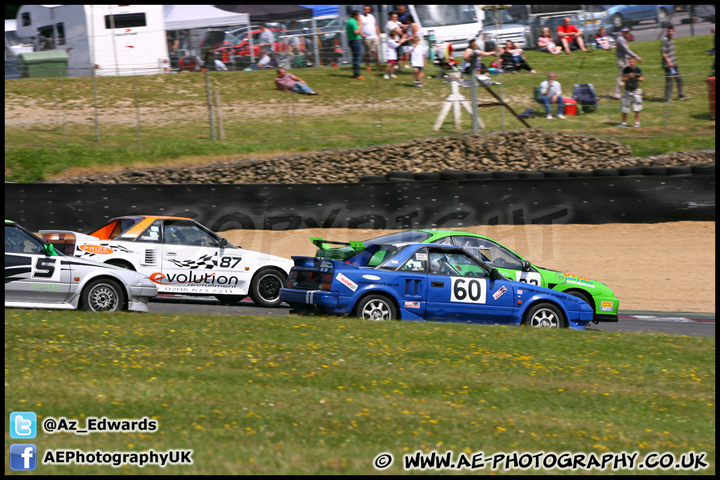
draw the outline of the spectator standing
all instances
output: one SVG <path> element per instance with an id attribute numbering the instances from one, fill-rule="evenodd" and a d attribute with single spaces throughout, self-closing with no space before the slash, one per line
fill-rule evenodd
<path id="1" fill-rule="evenodd" d="M 638 62 L 642 62 L 642 58 L 641 58 L 631 50 L 628 44 L 628 39 L 631 37 L 629 28 L 625 27 L 621 29 L 620 35 L 616 39 L 617 46 L 616 51 L 616 57 L 618 69 L 619 70 L 614 92 L 612 98 L 617 100 L 621 99 L 620 93 L 623 82 L 623 71 L 629 64 L 629 58 L 635 58 Z"/>
<path id="2" fill-rule="evenodd" d="M 288 72 L 283 68 L 277 68 L 277 76 L 275 79 L 276 88 L 281 91 L 286 92 L 292 92 L 309 95 L 318 95 L 318 93 L 312 89 L 300 78 Z"/>
<path id="3" fill-rule="evenodd" d="M 540 51 L 550 53 L 554 55 L 558 54 L 562 52 L 562 47 L 556 45 L 553 39 L 549 27 L 544 27 L 538 39 L 538 47 Z"/>
<path id="4" fill-rule="evenodd" d="M 637 67 L 635 57 L 628 60 L 629 65 L 623 70 L 623 77 L 622 79 L 625 84 L 625 88 L 621 103 L 622 122 L 616 126 L 621 127 L 627 126 L 626 120 L 631 108 L 635 113 L 635 127 L 640 127 L 640 113 L 643 107 L 642 100 L 642 91 L 639 86 L 639 82 L 643 82 L 644 78 L 641 69 Z"/>
<path id="5" fill-rule="evenodd" d="M 370 64 L 373 58 L 376 65 L 376 70 L 380 71 L 378 50 L 380 37 L 380 30 L 376 20 L 372 12 L 372 7 L 366 4 L 363 8 L 363 14 L 361 15 L 362 31 L 364 35 L 363 42 L 365 50 L 366 71 L 372 71 Z"/>
<path id="6" fill-rule="evenodd" d="M 567 54 L 572 50 L 579 48 L 584 51 L 588 52 L 584 45 L 584 41 L 582 35 L 583 32 L 575 26 L 571 24 L 571 18 L 566 16 L 563 20 L 563 24 L 557 27 L 558 38 Z"/>
<path id="7" fill-rule="evenodd" d="M 556 74 L 551 71 L 548 75 L 548 79 L 540 83 L 540 102 L 544 104 L 546 112 L 546 117 L 549 121 L 553 118 L 551 112 L 550 104 L 555 103 L 558 105 L 557 110 L 557 117 L 560 119 L 564 119 L 564 101 L 561 94 L 561 84 L 556 81 Z"/>
<path id="8" fill-rule="evenodd" d="M 399 21 L 397 12 L 390 11 L 388 15 L 389 19 L 385 26 L 385 33 L 390 37 L 392 36 L 393 32 L 397 33 L 401 38 L 403 33 L 400 22 Z"/>
<path id="9" fill-rule="evenodd" d="M 410 55 L 411 59 L 410 62 L 413 68 L 415 76 L 415 87 L 423 87 L 422 80 L 424 73 L 425 64 L 426 48 L 421 42 L 420 38 L 416 36 L 413 40 L 413 47 L 411 48 Z"/>
<path id="10" fill-rule="evenodd" d="M 301 33 L 297 27 L 297 23 L 293 20 L 290 25 L 290 29 L 288 30 L 287 34 L 292 35 L 288 40 L 289 50 L 291 55 L 296 56 L 300 55 L 301 51 L 301 42 L 305 43 L 303 38 L 298 35 Z"/>
<path id="11" fill-rule="evenodd" d="M 487 52 L 481 51 L 477 45 L 476 39 L 470 39 L 468 42 L 468 47 L 465 51 L 463 55 L 463 60 L 461 64 L 460 68 L 465 74 L 471 75 L 473 70 L 478 68 L 477 64 L 474 66 L 471 64 L 473 55 L 477 54 L 478 58 L 486 56 L 497 56 L 496 52 Z M 484 65 L 480 64 L 480 70 L 484 69 Z"/>
<path id="12" fill-rule="evenodd" d="M 360 12 L 356 10 L 352 10 L 350 19 L 346 23 L 346 32 L 349 45 L 352 53 L 353 79 L 364 80 L 366 79 L 360 75 L 360 66 L 362 50 L 361 39 L 365 37 L 362 31 L 362 23 L 360 19 Z"/>
<path id="13" fill-rule="evenodd" d="M 600 26 L 596 35 L 595 40 L 597 48 L 608 50 L 612 49 L 617 47 L 610 45 L 611 38 L 607 35 L 605 26 Z"/>
<path id="14" fill-rule="evenodd" d="M 406 42 L 404 47 L 401 47 L 401 51 L 404 50 L 403 60 L 405 63 L 404 68 L 410 68 L 410 53 L 413 48 L 415 38 L 418 38 L 422 40 L 422 36 L 423 32 L 418 24 L 414 22 L 412 15 L 408 15 L 407 17 Z"/>
<path id="15" fill-rule="evenodd" d="M 679 100 L 686 100 L 690 97 L 683 94 L 683 82 L 677 62 L 673 37 L 675 32 L 673 27 L 669 27 L 665 36 L 662 40 L 661 44 L 662 66 L 665 71 L 666 79 L 666 83 L 664 99 L 665 102 L 672 102 L 671 96 L 672 92 L 672 84 L 674 78 L 676 82 L 679 96 Z"/>
<path id="16" fill-rule="evenodd" d="M 259 37 L 259 45 L 258 45 L 261 49 L 261 51 L 270 54 L 272 54 L 274 50 L 274 45 L 275 39 L 274 35 L 270 29 L 268 28 L 266 24 L 260 24 L 261 30 Z"/>
<path id="17" fill-rule="evenodd" d="M 505 72 L 511 72 L 515 75 L 519 69 L 524 69 L 534 74 L 537 72 L 531 68 L 522 55 L 523 50 L 519 48 L 516 48 L 512 41 L 508 40 L 503 51 L 500 56 L 502 63 L 502 67 Z"/>
<path id="18" fill-rule="evenodd" d="M 400 33 L 396 31 L 392 31 L 389 35 L 387 42 L 387 63 L 386 72 L 383 77 L 384 79 L 397 78 L 395 71 L 395 65 L 397 64 L 398 54 L 398 49 L 402 42 Z"/>

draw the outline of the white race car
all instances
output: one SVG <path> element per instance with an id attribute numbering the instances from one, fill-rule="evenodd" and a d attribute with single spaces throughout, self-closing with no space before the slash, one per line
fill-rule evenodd
<path id="1" fill-rule="evenodd" d="M 89 234 L 55 230 L 41 230 L 44 239 L 66 254 L 91 259 L 144 273 L 155 283 L 159 292 L 164 293 L 199 296 L 213 296 L 224 303 L 235 304 L 249 295 L 256 305 L 264 307 L 275 307 L 281 303 L 279 293 L 286 283 L 293 262 L 289 259 L 235 247 L 225 239 L 190 218 L 159 216 L 134 215 L 111 219 L 107 224 Z"/>
<path id="2" fill-rule="evenodd" d="M 109 312 L 126 309 L 132 311 L 148 312 L 147 301 L 158 294 L 154 284 L 146 275 L 94 261 L 65 256 L 56 252 L 53 245 L 44 242 L 32 233 L 14 222 L 5 220 L 5 308 L 42 308 L 75 309 L 79 307 L 98 312 Z"/>

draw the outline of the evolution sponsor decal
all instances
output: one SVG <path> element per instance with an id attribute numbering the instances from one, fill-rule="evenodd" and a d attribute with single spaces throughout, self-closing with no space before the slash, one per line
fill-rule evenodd
<path id="1" fill-rule="evenodd" d="M 222 275 L 216 275 L 216 273 L 197 274 L 193 272 L 174 274 L 165 274 L 157 272 L 150 275 L 149 278 L 155 283 L 161 285 L 170 285 L 193 284 L 201 286 L 213 285 L 214 286 L 237 286 L 239 282 L 238 277 L 234 276 L 229 277 Z"/>
<path id="2" fill-rule="evenodd" d="M 341 273 L 337 273 L 336 279 L 344 285 L 351 289 L 354 293 L 357 290 L 358 286 L 357 284 Z"/>
<path id="3" fill-rule="evenodd" d="M 105 246 L 85 244 L 86 245 L 80 245 L 78 248 L 86 252 L 94 254 L 110 254 L 114 253 L 114 250 Z"/>
<path id="4" fill-rule="evenodd" d="M 612 311 L 613 309 L 613 302 L 611 301 L 602 301 L 600 310 L 603 311 Z"/>
<path id="5" fill-rule="evenodd" d="M 507 290 L 508 289 L 504 286 L 503 286 L 491 296 L 496 300 L 502 296 Z"/>
<path id="6" fill-rule="evenodd" d="M 404 307 L 407 308 L 420 308 L 420 302 L 413 302 L 407 301 L 405 302 L 404 303 Z"/>

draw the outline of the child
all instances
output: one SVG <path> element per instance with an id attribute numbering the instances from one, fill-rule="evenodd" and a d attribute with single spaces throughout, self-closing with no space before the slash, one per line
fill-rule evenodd
<path id="1" fill-rule="evenodd" d="M 398 78 L 395 74 L 395 67 L 397 63 L 398 59 L 398 48 L 404 41 L 400 40 L 400 35 L 396 32 L 392 32 L 390 36 L 387 41 L 387 63 L 386 72 L 383 77 L 385 79 L 394 78 Z"/>
<path id="2" fill-rule="evenodd" d="M 413 37 L 413 46 L 410 52 L 411 67 L 413 67 L 415 75 L 415 86 L 419 87 L 423 87 L 422 83 L 422 79 L 424 75 L 425 58 L 426 52 L 425 53 L 426 47 L 420 43 L 421 39 L 418 37 Z"/>
<path id="3" fill-rule="evenodd" d="M 595 37 L 596 43 L 596 47 L 602 49 L 609 50 L 616 47 L 610 45 L 611 38 L 607 35 L 605 27 L 601 26 L 598 32 Z"/>
<path id="4" fill-rule="evenodd" d="M 512 43 L 513 48 L 510 51 L 512 55 L 513 59 L 513 62 L 517 64 L 524 60 L 523 54 L 524 52 L 522 48 L 521 49 L 518 43 Z"/>

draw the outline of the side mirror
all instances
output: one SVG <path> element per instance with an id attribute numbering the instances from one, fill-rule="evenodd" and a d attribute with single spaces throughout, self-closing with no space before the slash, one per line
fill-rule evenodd
<path id="1" fill-rule="evenodd" d="M 531 264 L 530 262 L 526 260 L 522 260 L 521 263 L 521 265 L 522 271 L 526 272 L 530 271 Z"/>
<path id="2" fill-rule="evenodd" d="M 493 280 L 497 280 L 503 278 L 502 276 L 496 268 L 492 268 L 490 272 L 490 279 Z"/>
<path id="3" fill-rule="evenodd" d="M 223 237 L 220 240 L 220 248 L 224 248 L 227 247 L 228 243 L 227 239 Z"/>
<path id="4" fill-rule="evenodd" d="M 45 244 L 44 245 L 44 250 L 46 255 L 49 256 L 58 256 L 58 254 L 53 245 L 54 244 L 47 243 Z"/>

